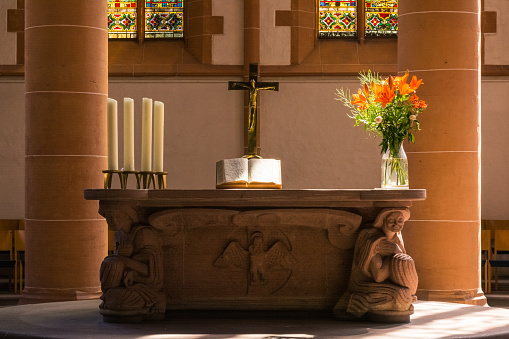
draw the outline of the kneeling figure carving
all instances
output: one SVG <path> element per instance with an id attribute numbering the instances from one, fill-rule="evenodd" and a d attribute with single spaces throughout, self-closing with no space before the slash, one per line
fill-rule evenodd
<path id="1" fill-rule="evenodd" d="M 165 307 L 165 297 L 163 291 L 162 251 L 156 233 L 152 227 L 138 224 L 136 212 L 132 208 L 120 209 L 114 209 L 100 208 L 100 214 L 105 217 L 110 228 L 116 230 L 114 235 L 116 247 L 113 254 L 108 256 L 103 260 L 100 271 L 101 288 L 103 293 L 101 297 L 103 301 L 100 306 L 100 311 L 105 321 L 127 321 L 147 319 L 164 319 Z"/>
<path id="2" fill-rule="evenodd" d="M 406 252 L 401 232 L 405 222 L 409 217 L 410 213 L 408 209 L 384 209 L 377 217 L 372 228 L 362 230 L 357 239 L 354 252 L 354 256 L 351 274 L 347 290 L 334 309 L 335 315 L 342 318 L 359 318 L 366 315 L 369 319 L 390 322 L 408 322 L 413 311 L 413 304 L 417 299 L 415 295 L 417 289 L 418 279 L 413 259 Z"/>

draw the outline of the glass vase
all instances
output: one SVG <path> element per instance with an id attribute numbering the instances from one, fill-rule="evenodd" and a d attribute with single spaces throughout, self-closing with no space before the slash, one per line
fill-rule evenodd
<path id="1" fill-rule="evenodd" d="M 408 170 L 408 160 L 402 144 L 397 148 L 392 150 L 388 149 L 382 156 L 382 161 L 381 168 L 382 172 L 381 179 L 381 189 L 409 189 Z"/>

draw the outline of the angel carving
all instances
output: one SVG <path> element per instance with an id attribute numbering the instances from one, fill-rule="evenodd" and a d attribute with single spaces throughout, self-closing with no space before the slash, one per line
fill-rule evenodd
<path id="1" fill-rule="evenodd" d="M 282 241 L 276 241 L 266 252 L 264 248 L 264 238 L 262 232 L 254 232 L 250 238 L 250 243 L 247 250 L 243 248 L 237 241 L 231 241 L 223 252 L 214 263 L 215 266 L 222 268 L 234 266 L 249 271 L 250 280 L 249 278 L 250 285 L 262 285 L 267 284 L 267 270 L 279 265 L 289 270 L 297 261 L 290 253 L 291 248 L 287 248 Z"/>

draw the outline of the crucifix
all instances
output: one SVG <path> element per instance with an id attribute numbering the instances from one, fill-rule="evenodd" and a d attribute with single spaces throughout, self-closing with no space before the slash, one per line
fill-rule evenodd
<path id="1" fill-rule="evenodd" d="M 261 158 L 257 153 L 257 135 L 258 113 L 257 99 L 258 91 L 263 90 L 278 91 L 279 87 L 279 83 L 275 82 L 258 82 L 258 64 L 252 63 L 249 68 L 249 81 L 245 82 L 239 82 L 229 81 L 228 86 L 229 90 L 249 90 L 249 110 L 248 115 L 247 138 L 248 143 L 247 154 L 242 157 L 244 158 Z"/>

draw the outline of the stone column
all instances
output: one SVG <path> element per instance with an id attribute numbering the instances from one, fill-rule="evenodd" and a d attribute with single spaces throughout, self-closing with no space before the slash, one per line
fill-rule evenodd
<path id="1" fill-rule="evenodd" d="M 26 283 L 20 303 L 85 299 L 100 296 L 99 267 L 107 251 L 107 225 L 98 214 L 98 205 L 84 200 L 83 193 L 84 188 L 102 188 L 102 170 L 106 169 L 107 161 L 105 115 L 108 86 L 108 65 L 106 15 L 106 0 L 89 0 L 85 2 L 57 0 L 26 0 L 25 15 L 26 57 L 25 61 L 26 97 Z"/>
<path id="2" fill-rule="evenodd" d="M 419 276 L 418 298 L 424 300 L 446 301 L 482 305 L 486 303 L 480 283 L 480 121 L 480 0 L 431 1 L 427 0 L 400 0 L 399 5 L 398 62 L 400 75 L 408 69 L 411 74 L 423 79 L 423 84 L 418 90 L 418 95 L 427 102 L 428 108 L 420 117 L 422 131 L 416 133 L 416 144 L 406 145 L 409 162 L 411 188 L 427 188 L 427 199 L 423 202 L 414 203 L 410 222 L 405 223 L 405 241 L 410 255 L 414 258 Z"/>

